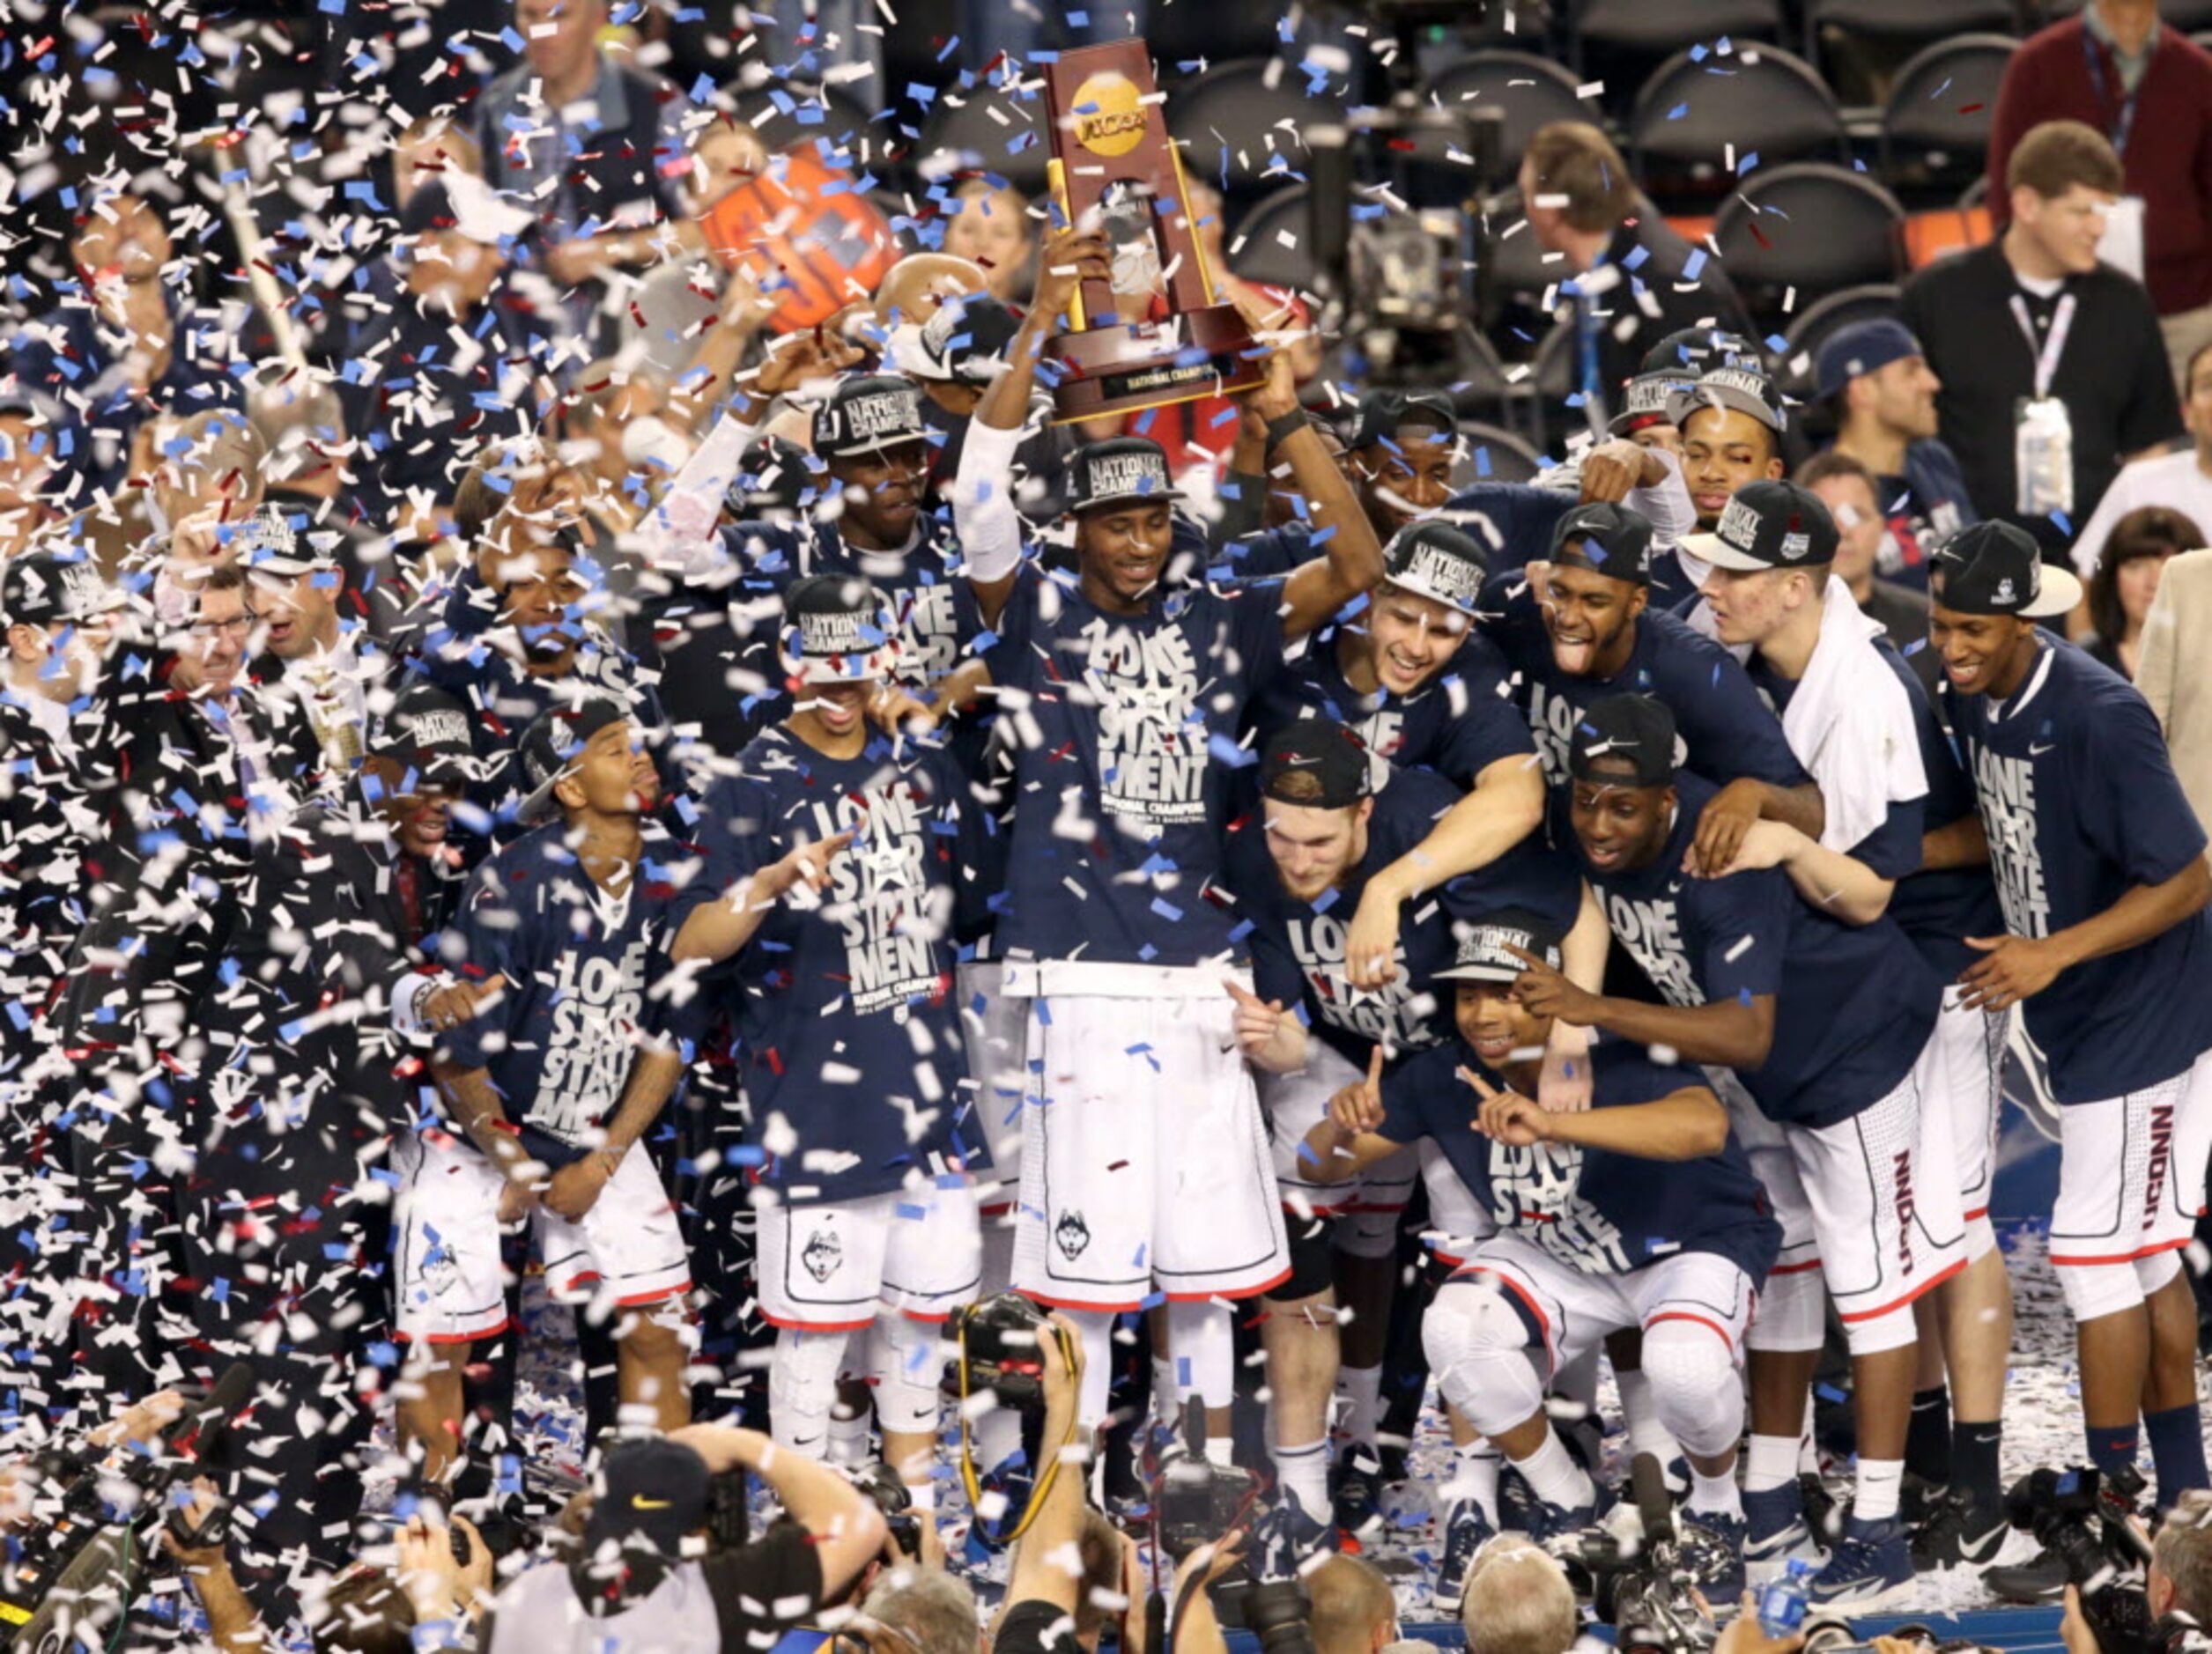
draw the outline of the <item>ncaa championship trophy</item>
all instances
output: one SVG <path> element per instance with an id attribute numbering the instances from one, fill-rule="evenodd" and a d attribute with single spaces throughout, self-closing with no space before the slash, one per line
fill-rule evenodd
<path id="1" fill-rule="evenodd" d="M 1070 224 L 1097 223 L 1112 248 L 1112 281 L 1085 278 L 1071 314 L 1072 330 L 1053 338 L 1047 349 L 1066 372 L 1053 393 L 1059 424 L 1250 388 L 1264 380 L 1265 368 L 1244 318 L 1233 306 L 1218 299 L 1194 229 L 1178 153 L 1165 129 L 1145 41 L 1133 39 L 1063 52 L 1046 70 L 1053 153 L 1048 176 L 1055 199 Z"/>

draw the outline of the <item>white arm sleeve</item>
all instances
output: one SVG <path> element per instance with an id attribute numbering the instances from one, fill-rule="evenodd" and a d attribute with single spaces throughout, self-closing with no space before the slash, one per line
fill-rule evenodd
<path id="1" fill-rule="evenodd" d="M 1678 545 L 1684 537 L 1697 530 L 1697 515 L 1676 457 L 1661 449 L 1657 454 L 1668 473 L 1657 485 L 1632 487 L 1624 504 L 1644 515 L 1653 524 L 1655 545 L 1663 549 Z"/>
<path id="2" fill-rule="evenodd" d="M 674 477 L 637 528 L 638 545 L 652 566 L 689 578 L 705 574 L 720 558 L 721 548 L 716 528 L 723 500 L 742 464 L 743 453 L 758 431 L 725 413 Z"/>
<path id="3" fill-rule="evenodd" d="M 1014 504 L 1011 480 L 1016 453 L 1024 436 L 1022 429 L 1001 430 L 976 420 L 969 425 L 952 495 L 956 533 L 970 580 L 987 583 L 1003 580 L 1014 572 L 1021 559 L 1024 525 Z"/>

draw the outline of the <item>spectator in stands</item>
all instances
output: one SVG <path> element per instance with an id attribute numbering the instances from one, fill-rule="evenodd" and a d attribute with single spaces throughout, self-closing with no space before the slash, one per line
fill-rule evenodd
<path id="1" fill-rule="evenodd" d="M 2212 676 L 2201 664 L 2212 655 L 2212 549 L 2186 551 L 2166 564 L 2144 631 L 2135 683 L 2159 719 L 2176 773 L 2201 823 L 2212 823 Z"/>
<path id="2" fill-rule="evenodd" d="M 454 170 L 482 175 L 483 157 L 476 139 L 448 114 L 435 114 L 411 121 L 396 139 L 393 151 L 393 212 L 403 213 L 411 196 L 421 183 L 440 181 L 444 174 Z"/>
<path id="3" fill-rule="evenodd" d="M 2061 121 L 2038 126 L 2013 150 L 2007 166 L 2011 225 L 1996 242 L 1942 261 L 1912 277 L 1903 294 L 1903 321 L 1923 345 L 1942 387 L 1936 402 L 1942 437 L 1957 455 L 1972 503 L 1981 516 L 2009 519 L 2036 536 L 2047 559 L 2062 553 L 2074 523 L 2090 516 L 2125 459 L 2179 435 L 2182 422 L 2157 315 L 2143 286 L 2097 260 L 2106 213 L 2126 184 L 2120 158 L 2102 134 L 2079 122 Z M 2031 443 L 2053 457 L 2023 478 L 2016 463 L 2016 449 Z"/>
<path id="4" fill-rule="evenodd" d="M 1929 367 L 1922 346 L 1907 328 L 1894 320 L 1881 317 L 1842 329 L 1824 343 L 1817 358 L 1816 393 L 1833 408 L 1838 425 L 1835 451 L 1857 461 L 1873 476 L 1887 530 L 1879 543 L 1877 572 L 1886 580 L 1925 593 L 1932 547 L 1976 519 L 1955 454 L 1938 437 L 1937 395 L 1943 387 Z"/>
<path id="5" fill-rule="evenodd" d="M 955 192 L 943 243 L 943 253 L 973 262 L 987 273 L 989 292 L 1008 303 L 1021 306 L 1028 302 L 1035 279 L 1036 240 L 1026 199 L 1010 186 L 998 186 L 985 179 L 971 179 Z"/>
<path id="6" fill-rule="evenodd" d="M 1461 1614 L 1469 1654 L 1565 1654 L 1579 1639 L 1579 1620 L 1575 1594 L 1558 1562 L 1534 1543 L 1513 1535 L 1491 1540 L 1476 1554 L 1469 1576 Z"/>
<path id="7" fill-rule="evenodd" d="M 1579 122 L 1554 122 L 1535 132 L 1521 164 L 1518 184 L 1531 232 L 1544 252 L 1565 255 L 1560 292 L 1566 321 L 1577 332 L 1573 380 L 1594 429 L 1603 427 L 1627 380 L 1639 373 L 1649 347 L 1679 329 L 1705 325 L 1750 336 L 1750 320 L 1720 262 L 1676 233 L 1637 188 L 1628 163 L 1598 127 Z"/>
<path id="8" fill-rule="evenodd" d="M 2090 583 L 2086 601 L 2093 633 L 2081 641 L 2091 657 L 2132 681 L 2137 676 L 2145 625 L 2169 560 L 2179 553 L 2204 546 L 2206 536 L 2194 521 L 2167 506 L 2145 506 L 2127 513 L 2112 530 Z"/>
<path id="9" fill-rule="evenodd" d="M 554 282 L 570 292 L 570 321 L 577 331 L 588 334 L 610 272 L 657 262 L 661 255 L 650 229 L 683 216 L 676 182 L 692 106 L 676 88 L 655 77 L 618 63 L 600 48 L 598 35 L 608 21 L 606 0 L 515 0 L 513 27 L 525 40 L 524 60 L 491 83 L 479 102 L 477 131 L 486 180 L 499 191 L 533 204 L 532 241 Z"/>
<path id="10" fill-rule="evenodd" d="M 0 560 L 14 557 L 30 546 L 43 530 L 61 518 L 47 494 L 56 470 L 57 425 L 41 399 L 20 390 L 0 392 Z"/>
<path id="11" fill-rule="evenodd" d="M 1891 534 L 1877 500 L 1874 476 L 1859 460 L 1836 447 L 1817 455 L 1799 469 L 1794 480 L 1826 504 L 1838 528 L 1839 541 L 1831 572 L 1848 585 L 1861 610 L 1882 624 L 1890 642 L 1901 649 L 1926 640 L 1930 602 L 1927 591 L 1879 578 L 1883 548 Z"/>
<path id="12" fill-rule="evenodd" d="M 1389 1582 L 1372 1564 L 1347 1554 L 1332 1555 L 1305 1576 L 1312 1605 L 1309 1621 L 1316 1654 L 1375 1654 L 1398 1637 L 1397 1606 Z"/>
<path id="13" fill-rule="evenodd" d="M 2200 523 L 2212 521 L 2212 338 L 2190 357 L 2183 378 L 2182 418 L 2194 441 L 2187 449 L 2140 459 L 2122 468 L 2084 527 L 2072 553 L 2075 571 L 2088 580 L 2094 573 L 2107 538 L 2122 517 L 2145 506 L 2165 505 Z"/>
<path id="14" fill-rule="evenodd" d="M 2212 56 L 2158 17 L 2157 0 L 2091 0 L 2081 11 L 2035 33 L 2011 58 L 1997 102 L 1988 146 L 1989 202 L 1994 224 L 2001 231 L 2016 210 L 2010 200 L 2012 155 L 2026 136 L 2041 123 L 2060 120 L 2085 122 L 2105 135 L 2124 166 L 2124 179 L 2112 193 L 2127 197 L 2132 261 L 2115 245 L 2107 245 L 2105 256 L 2146 283 L 2158 314 L 2173 377 L 2212 336 Z"/>

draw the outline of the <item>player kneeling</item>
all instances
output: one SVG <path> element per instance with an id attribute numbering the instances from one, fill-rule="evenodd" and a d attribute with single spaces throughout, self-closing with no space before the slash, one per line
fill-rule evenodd
<path id="1" fill-rule="evenodd" d="M 1553 1430 L 1542 1401 L 1550 1377 L 1619 1328 L 1641 1328 L 1644 1370 L 1659 1417 L 1683 1444 L 1695 1477 L 1688 1513 L 1701 1581 L 1708 1592 L 1740 1591 L 1744 1520 L 1733 1474 L 1743 1420 L 1741 1341 L 1780 1237 L 1718 1097 L 1695 1069 L 1661 1067 L 1637 1047 L 1606 1041 L 1594 1052 L 1594 1105 L 1588 1112 L 1547 1114 L 1533 1102 L 1550 1021 L 1520 1004 L 1513 985 L 1530 964 L 1559 964 L 1560 933 L 1532 913 L 1501 913 L 1464 933 L 1455 964 L 1439 975 L 1456 979 L 1456 1039 L 1340 1092 L 1308 1139 L 1317 1179 L 1348 1177 L 1429 1137 L 1498 1225 L 1439 1294 L 1423 1325 L 1426 1354 L 1446 1398 L 1514 1464 L 1538 1501 L 1531 1533 L 1542 1540 L 1572 1532 L 1597 1516 L 1599 1490 Z M 1451 1609 L 1476 1548 L 1496 1529 L 1497 1512 L 1478 1496 L 1450 1510 L 1438 1603 Z M 1644 1161 L 1676 1163 L 1662 1174 Z"/>

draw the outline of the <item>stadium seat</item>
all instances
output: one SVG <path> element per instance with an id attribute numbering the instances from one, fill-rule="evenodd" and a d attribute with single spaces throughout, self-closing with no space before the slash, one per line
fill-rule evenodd
<path id="1" fill-rule="evenodd" d="M 1300 72 L 1277 57 L 1224 63 L 1196 77 L 1177 92 L 1167 111 L 1172 131 L 1185 145 L 1184 166 L 1189 174 L 1230 190 L 1292 180 L 1291 174 L 1303 174 L 1307 161 L 1303 128 L 1344 119 L 1343 100 L 1328 92 L 1308 97 Z"/>
<path id="2" fill-rule="evenodd" d="M 1853 287 L 1830 293 L 1798 314 L 1785 334 L 1778 380 L 1787 395 L 1803 401 L 1814 395 L 1816 359 L 1822 343 L 1843 328 L 1861 321 L 1898 314 L 1901 290 L 1896 284 L 1883 283 Z"/>
<path id="3" fill-rule="evenodd" d="M 1989 132 L 2002 78 L 2018 43 L 2002 33 L 1980 33 L 1941 41 L 1920 51 L 1897 72 L 1882 119 L 1881 171 L 1894 188 L 1902 179 L 1919 183 L 1978 174 L 1984 165 Z"/>
<path id="4" fill-rule="evenodd" d="M 1267 196 L 1244 214 L 1224 241 L 1232 271 L 1243 279 L 1303 290 L 1312 287 L 1317 271 L 1312 250 L 1310 193 L 1306 184 L 1293 184 Z"/>
<path id="5" fill-rule="evenodd" d="M 1799 304 L 1845 288 L 1894 279 L 1900 274 L 1903 210 L 1890 191 L 1867 175 L 1816 161 L 1757 171 L 1722 204 L 1713 236 L 1728 274 L 1754 314 L 1779 315 L 1786 291 L 1794 289 Z"/>
<path id="6" fill-rule="evenodd" d="M 1565 274 L 1564 259 L 1547 258 L 1527 224 L 1517 191 L 1499 196 L 1486 218 L 1488 234 L 1477 254 L 1478 284 L 1497 299 L 1511 297 L 1537 298 Z"/>
<path id="7" fill-rule="evenodd" d="M 2157 9 L 2160 21 L 2194 37 L 2200 31 L 2212 33 L 2212 0 L 2162 0 Z M 2083 0 L 2040 0 L 2041 23 L 2047 24 L 2075 14 L 2082 10 Z"/>
<path id="8" fill-rule="evenodd" d="M 1280 11 L 1266 0 L 1205 0 L 1202 4 L 1177 0 L 1175 4 L 1153 5 L 1146 11 L 1143 33 L 1154 57 L 1157 74 L 1164 85 L 1188 65 L 1202 73 L 1205 65 L 1270 55 L 1276 48 Z"/>
<path id="9" fill-rule="evenodd" d="M 2017 28 L 2017 13 L 2012 0 L 1808 0 L 1805 9 L 1805 52 L 1809 62 L 1823 65 L 1822 36 L 1828 30 L 1886 42 L 1942 41 L 1977 31 L 2012 32 Z"/>
<path id="10" fill-rule="evenodd" d="M 1576 79 L 1566 68 L 1549 59 L 1514 50 L 1483 50 L 1451 63 L 1428 79 L 1424 94 L 1447 109 L 1466 103 L 1480 109 L 1496 108 L 1503 114 L 1500 162 L 1506 176 L 1512 176 L 1536 129 L 1553 122 L 1594 122 L 1602 117 L 1596 104 L 1578 98 Z"/>
<path id="11" fill-rule="evenodd" d="M 1590 46 L 1651 57 L 1676 49 L 1684 40 L 1713 41 L 1723 39 L 1779 40 L 1784 21 L 1778 0 L 1576 0 L 1569 8 L 1574 58 L 1579 72 L 1584 64 Z"/>
<path id="12" fill-rule="evenodd" d="M 1653 71 L 1639 93 L 1627 130 L 1638 176 L 1652 187 L 1655 174 L 1683 174 L 1709 188 L 1725 167 L 1742 173 L 1752 158 L 1767 164 L 1808 159 L 1848 160 L 1846 132 L 1838 105 L 1828 88 L 1804 62 L 1779 48 L 1753 44 L 1721 55 L 1702 48 L 1678 53 Z"/>
<path id="13" fill-rule="evenodd" d="M 1034 196 L 1042 190 L 1051 154 L 1042 97 L 1030 100 L 1011 99 L 985 84 L 962 92 L 946 89 L 924 128 L 914 166 L 925 176 L 936 177 L 945 171 L 971 171 L 1000 175 L 1025 194 Z"/>
<path id="14" fill-rule="evenodd" d="M 1461 420 L 1458 428 L 1465 447 L 1466 457 L 1454 472 L 1454 484 L 1461 487 L 1481 482 L 1526 483 L 1534 481 L 1546 467 L 1539 452 L 1519 435 L 1502 426 L 1485 422 Z"/>

